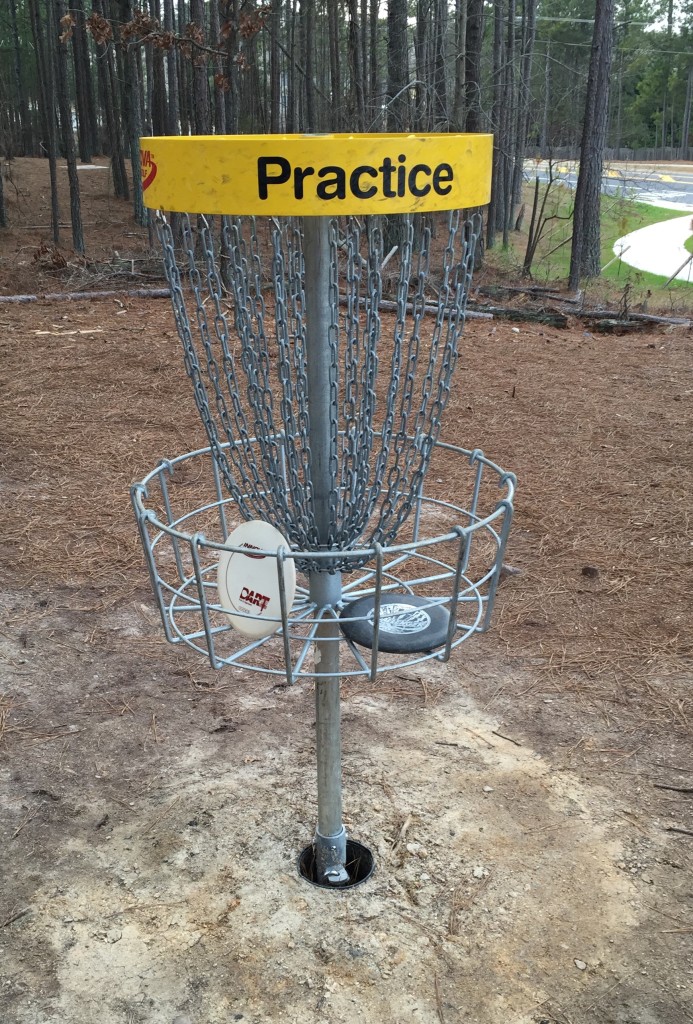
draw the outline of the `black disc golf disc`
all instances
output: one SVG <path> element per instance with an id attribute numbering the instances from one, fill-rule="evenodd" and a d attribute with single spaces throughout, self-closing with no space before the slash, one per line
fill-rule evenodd
<path id="1" fill-rule="evenodd" d="M 405 653 L 428 652 L 445 644 L 449 625 L 449 612 L 443 605 L 431 603 L 433 599 L 407 594 L 382 596 L 380 606 L 380 622 L 378 642 L 378 650 L 387 653 Z M 374 636 L 375 600 L 372 595 L 346 604 L 340 615 L 340 628 L 346 637 L 361 646 L 372 649 Z"/>

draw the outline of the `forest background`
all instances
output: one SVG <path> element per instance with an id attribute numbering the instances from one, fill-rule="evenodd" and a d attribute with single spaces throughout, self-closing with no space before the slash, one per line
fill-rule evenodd
<path id="1" fill-rule="evenodd" d="M 582 158 L 573 214 L 571 282 L 600 273 L 599 206 L 603 160 L 691 160 L 691 110 L 693 98 L 693 2 L 689 0 L 540 0 L 337 0 L 145 0 L 140 7 L 128 0 L 7 0 L 0 15 L 0 152 L 8 169 L 15 157 L 46 157 L 51 167 L 53 241 L 60 242 L 56 160 L 66 158 L 70 183 L 72 242 L 75 251 L 84 252 L 76 162 L 88 163 L 97 155 L 109 156 L 115 196 L 132 202 L 137 223 L 146 225 L 139 165 L 140 135 L 344 131 L 490 131 L 495 137 L 492 202 L 486 219 L 486 246 L 506 243 L 522 211 L 523 170 L 527 158 Z M 0 175 L 0 226 L 8 222 Z"/>

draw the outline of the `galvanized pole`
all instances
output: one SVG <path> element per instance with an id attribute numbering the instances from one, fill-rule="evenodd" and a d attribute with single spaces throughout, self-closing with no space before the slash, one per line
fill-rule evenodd
<path id="1" fill-rule="evenodd" d="M 333 355 L 329 340 L 330 322 L 330 220 L 325 217 L 307 217 L 303 219 L 304 240 L 307 388 L 311 476 L 314 506 L 320 546 L 327 544 L 333 504 L 330 496 L 336 484 L 330 463 L 331 435 L 335 428 L 330 381 L 337 368 L 331 365 Z M 339 649 L 340 630 L 334 614 L 326 611 L 318 628 L 315 648 L 318 823 L 314 843 L 318 883 L 340 886 L 349 880 L 346 868 L 346 833 L 342 820 Z M 312 572 L 309 579 L 310 595 L 318 609 L 335 609 L 341 597 L 341 573 Z"/>

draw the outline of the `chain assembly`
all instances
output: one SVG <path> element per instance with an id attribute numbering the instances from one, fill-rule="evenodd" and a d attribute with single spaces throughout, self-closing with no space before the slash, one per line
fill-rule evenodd
<path id="1" fill-rule="evenodd" d="M 329 436 L 326 440 L 330 471 L 329 532 L 322 537 L 316 519 L 307 378 L 304 234 L 300 218 L 268 218 L 259 231 L 255 218 L 180 216 L 180 244 L 176 247 L 172 226 L 160 212 L 156 222 L 180 340 L 197 407 L 225 488 L 245 519 L 264 519 L 285 534 L 296 551 L 335 552 L 333 557 L 315 562 L 305 558 L 299 567 L 304 571 L 336 572 L 356 568 L 354 550 L 392 542 L 410 514 L 420 491 L 438 437 L 456 363 L 479 225 L 477 220 L 463 221 L 458 210 L 450 212 L 445 228 L 426 215 L 403 215 L 398 245 L 384 255 L 384 232 L 380 217 L 331 219 L 329 230 L 329 289 L 323 300 L 329 312 L 325 344 L 329 357 Z M 391 262 L 392 322 L 391 336 L 383 329 L 384 267 Z M 439 254 L 437 270 L 432 271 L 433 251 Z M 441 246 L 433 235 L 445 232 Z"/>

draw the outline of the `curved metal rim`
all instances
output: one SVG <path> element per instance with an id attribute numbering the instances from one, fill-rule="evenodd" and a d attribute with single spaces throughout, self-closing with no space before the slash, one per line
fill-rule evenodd
<path id="1" fill-rule="evenodd" d="M 475 472 L 470 503 L 472 512 L 452 502 L 420 495 L 414 521 L 414 540 L 402 545 L 353 548 L 354 576 L 342 589 L 339 606 L 319 608 L 300 584 L 291 609 L 282 604 L 282 618 L 274 620 L 278 629 L 260 638 L 245 637 L 223 619 L 227 611 L 216 601 L 216 585 L 209 577 L 218 565 L 214 552 L 240 550 L 206 538 L 200 531 L 185 533 L 182 527 L 199 516 L 216 510 L 224 536 L 227 529 L 225 508 L 235 500 L 222 497 L 211 446 L 162 462 L 132 489 L 132 498 L 167 639 L 174 644 L 183 643 L 209 660 L 214 668 L 230 665 L 276 677 L 285 677 L 291 683 L 316 677 L 307 659 L 325 615 L 335 618 L 348 602 L 357 597 L 401 591 L 417 594 L 425 587 L 431 603 L 448 605 L 452 621 L 444 647 L 432 651 L 384 656 L 377 648 L 377 632 L 374 649 L 362 648 L 341 633 L 336 641 L 350 653 L 351 663 L 340 665 L 340 678 L 370 677 L 372 681 L 382 672 L 410 667 L 432 659 L 446 662 L 452 651 L 474 633 L 484 631 L 488 625 L 512 511 L 515 475 L 504 472 L 481 452 L 441 442 L 436 446 L 465 458 Z M 211 460 L 217 499 L 174 518 L 168 481 L 174 478 L 175 468 L 199 458 Z M 420 514 L 428 506 L 445 510 L 468 523 L 435 537 L 419 538 Z M 483 468 L 488 466 L 505 492 L 489 515 L 481 519 L 476 513 Z M 478 579 L 472 580 L 466 571 L 473 534 L 487 534 L 494 550 Z M 331 558 L 335 553 L 291 551 L 284 547 L 262 552 L 276 559 L 280 576 L 285 558 Z M 156 563 L 156 550 L 169 537 L 177 578 L 164 577 Z M 163 522 L 145 503 L 151 482 L 157 482 L 167 521 Z M 285 665 L 273 668 L 261 653 L 268 644 L 268 652 L 283 644 Z M 447 555 L 438 556 L 433 545 L 457 543 L 456 567 Z M 229 654 L 218 647 L 226 634 L 231 642 L 241 643 Z M 404 579 L 398 567 L 418 562 L 415 573 Z M 443 596 L 432 596 L 427 592 L 436 585 L 444 586 Z M 181 555 L 186 549 L 193 565 L 185 569 Z M 185 628 L 185 614 L 199 616 Z M 466 622 L 459 622 L 459 609 L 465 609 Z"/>
<path id="2" fill-rule="evenodd" d="M 383 547 L 379 550 L 385 556 L 419 550 L 420 548 L 456 540 L 472 532 L 490 527 L 504 512 L 503 506 L 512 505 L 516 481 L 515 474 L 504 471 L 478 449 L 471 450 L 440 441 L 434 447 L 466 457 L 471 467 L 478 462 L 498 474 L 498 488 L 506 487 L 506 496 L 500 499 L 494 511 L 483 519 L 452 503 L 422 495 L 419 500 L 423 503 L 437 505 L 458 513 L 473 521 L 468 525 L 442 535 L 404 544 Z M 200 506 L 167 524 L 161 521 L 151 509 L 147 509 L 143 502 L 149 484 L 165 472 L 172 477 L 175 467 L 198 457 L 213 456 L 211 445 L 168 460 L 164 459 L 139 482 L 134 484 L 131 489 L 132 501 L 138 516 L 155 528 L 174 538 L 189 543 L 194 535 L 201 545 L 214 550 L 238 552 L 242 553 L 242 549 L 207 539 L 202 533 L 184 533 L 175 527 L 203 512 L 235 504 L 233 497 L 225 498 Z M 335 551 L 307 551 L 279 548 L 275 550 L 263 550 L 262 554 L 279 558 L 328 560 L 334 557 Z M 375 558 L 378 552 L 375 547 L 355 547 L 347 552 L 339 552 L 341 558 L 352 556 L 354 561 Z M 227 442 L 219 446 L 225 450 L 231 447 L 231 443 Z M 251 438 L 248 443 L 254 443 L 257 439 Z M 496 532 L 492 530 L 494 536 L 498 539 Z"/>
<path id="3" fill-rule="evenodd" d="M 286 677 L 285 668 L 273 668 L 245 660 L 251 654 L 269 643 L 287 639 L 302 643 L 304 650 L 292 672 L 294 681 L 313 679 L 315 674 L 312 670 L 303 670 L 303 662 L 321 619 L 305 617 L 313 611 L 318 611 L 317 606 L 312 604 L 304 608 L 304 614 L 288 617 L 289 624 L 311 627 L 307 635 L 289 633 L 285 634 L 281 627 L 281 620 L 277 620 L 278 629 L 267 636 L 248 640 L 240 649 L 225 657 L 216 654 L 217 667 L 234 666 L 272 676 Z M 196 575 L 192 574 L 173 592 L 173 596 L 166 606 L 168 619 L 176 636 L 173 643 L 183 643 L 205 657 L 209 657 L 209 651 L 196 641 L 206 639 L 208 633 L 203 629 L 187 634 L 175 617 L 180 613 L 199 610 L 199 601 L 195 601 L 186 608 L 177 607 L 177 600 L 191 601 L 186 591 L 197 587 Z M 451 641 L 450 650 L 454 649 L 480 628 L 487 600 L 478 589 L 491 575 L 487 573 L 479 583 L 475 584 L 465 576 L 461 577 L 468 586 L 458 595 L 458 601 L 476 606 L 474 621 L 456 624 L 461 634 Z M 338 642 L 347 646 L 359 667 L 351 669 L 341 665 L 339 676 L 343 678 L 356 678 L 371 674 L 371 666 L 367 663 L 371 653 L 366 650 L 364 655 L 361 648 L 345 636 L 341 636 Z M 441 649 L 377 666 L 378 673 L 409 667 L 434 658 L 441 661 L 445 660 Z M 232 626 L 211 626 L 209 632 L 216 636 L 233 633 Z M 431 604 L 451 604 L 451 598 L 431 598 Z M 226 613 L 220 604 L 208 604 L 209 610 Z M 204 575 L 213 570 L 216 566 L 212 565 L 203 570 Z M 406 585 L 406 581 L 401 581 L 400 585 Z"/>

